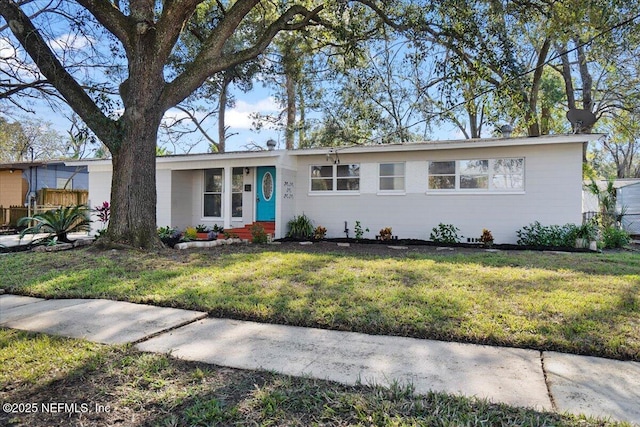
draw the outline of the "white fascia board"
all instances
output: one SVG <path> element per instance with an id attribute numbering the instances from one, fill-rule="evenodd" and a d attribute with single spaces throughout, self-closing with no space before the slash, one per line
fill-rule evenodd
<path id="1" fill-rule="evenodd" d="M 192 164 L 206 162 L 227 162 L 240 161 L 243 166 L 256 166 L 280 164 L 286 156 L 287 150 L 267 150 L 263 151 L 257 151 L 218 153 L 186 154 L 182 155 L 173 155 L 156 157 L 156 164 L 158 168 L 167 169 L 193 169 Z M 64 161 L 65 165 L 70 166 L 87 166 L 101 170 L 112 167 L 112 159 L 85 159 L 83 160 Z"/>
<path id="2" fill-rule="evenodd" d="M 470 149 L 496 147 L 529 146 L 574 143 L 581 143 L 593 141 L 600 139 L 603 135 L 601 134 L 570 134 L 566 135 L 549 135 L 537 137 L 495 138 L 460 140 L 434 141 L 421 143 L 366 145 L 335 147 L 329 147 L 294 150 L 289 153 L 294 156 L 317 155 L 324 155 L 335 152 L 342 154 L 375 153 L 415 151 L 426 151 L 460 149 Z"/>

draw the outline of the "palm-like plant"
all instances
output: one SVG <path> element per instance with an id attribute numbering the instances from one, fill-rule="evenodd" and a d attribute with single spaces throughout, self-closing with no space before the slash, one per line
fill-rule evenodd
<path id="1" fill-rule="evenodd" d="M 82 205 L 60 208 L 31 216 L 21 218 L 18 222 L 18 227 L 33 222 L 35 224 L 23 230 L 20 235 L 21 240 L 27 234 L 47 233 L 49 235 L 45 238 L 56 237 L 59 242 L 69 243 L 68 234 L 74 232 L 85 232 L 90 230 L 90 221 L 87 207 Z"/>

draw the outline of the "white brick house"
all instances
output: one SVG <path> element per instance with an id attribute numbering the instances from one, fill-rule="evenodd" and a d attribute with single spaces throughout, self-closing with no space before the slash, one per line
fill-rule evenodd
<path id="1" fill-rule="evenodd" d="M 262 221 L 275 221 L 275 238 L 284 237 L 287 223 L 294 215 L 305 214 L 315 223 L 327 228 L 327 237 L 345 237 L 345 222 L 352 238 L 355 220 L 372 231 L 364 236 L 372 238 L 382 227 L 392 227 L 394 235 L 404 238 L 428 239 L 431 229 L 441 223 L 456 225 L 464 237 L 479 237 L 483 228 L 491 229 L 496 243 L 516 243 L 516 230 L 535 221 L 547 224 L 581 223 L 582 201 L 582 145 L 601 136 L 592 134 L 546 136 L 533 138 L 501 138 L 431 142 L 408 144 L 324 148 L 168 156 L 157 158 L 157 225 L 184 228 L 195 224 L 220 225 L 228 229 Z M 86 164 L 89 169 L 89 196 L 93 206 L 110 198 L 111 162 L 107 160 L 69 162 L 72 164 Z"/>

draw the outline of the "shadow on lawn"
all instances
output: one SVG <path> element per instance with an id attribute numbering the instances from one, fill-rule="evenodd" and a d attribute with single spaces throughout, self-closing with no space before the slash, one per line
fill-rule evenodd
<path id="1" fill-rule="evenodd" d="M 356 386 L 351 387 L 325 381 L 290 377 L 262 371 L 239 370 L 174 359 L 164 355 L 141 353 L 129 347 L 101 346 L 69 373 L 54 366 L 39 379 L 35 387 L 10 381 L 3 390 L 3 402 L 31 402 L 38 405 L 38 411 L 31 413 L 8 414 L 0 411 L 0 425 L 57 426 L 108 425 L 152 426 L 195 425 L 308 425 L 318 423 L 325 425 L 348 425 L 376 423 L 382 425 L 404 421 L 408 424 L 420 423 L 461 425 L 468 424 L 470 419 L 491 419 L 503 425 L 608 425 L 596 420 L 577 423 L 566 416 L 495 404 L 437 393 L 429 393 L 423 396 L 412 394 L 411 389 L 399 386 L 388 388 Z M 39 335 L 21 333 L 14 339 L 37 340 Z M 42 404 L 55 403 L 57 411 L 43 411 Z M 67 340 L 55 337 L 53 345 L 64 347 Z"/>

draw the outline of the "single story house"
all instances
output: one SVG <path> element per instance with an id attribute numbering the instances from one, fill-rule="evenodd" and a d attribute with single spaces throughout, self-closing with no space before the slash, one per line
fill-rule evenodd
<path id="1" fill-rule="evenodd" d="M 593 133 L 533 137 L 475 139 L 404 144 L 354 146 L 342 147 L 163 156 L 157 158 L 157 226 L 173 226 L 181 229 L 198 224 L 219 225 L 226 229 L 243 227 L 257 221 L 274 223 L 274 238 L 284 237 L 287 232 L 287 222 L 297 215 L 306 214 L 316 226 L 321 225 L 327 229 L 327 237 L 353 237 L 356 220 L 370 231 L 363 236 L 372 239 L 381 228 L 392 227 L 393 235 L 402 238 L 428 239 L 432 229 L 440 223 L 451 224 L 459 228 L 463 241 L 476 241 L 484 228 L 491 230 L 496 243 L 516 243 L 516 230 L 537 220 L 546 225 L 582 222 L 582 145 L 601 136 Z M 94 206 L 110 199 L 112 167 L 110 160 L 72 161 L 68 165 L 88 165 L 90 203 Z"/>

